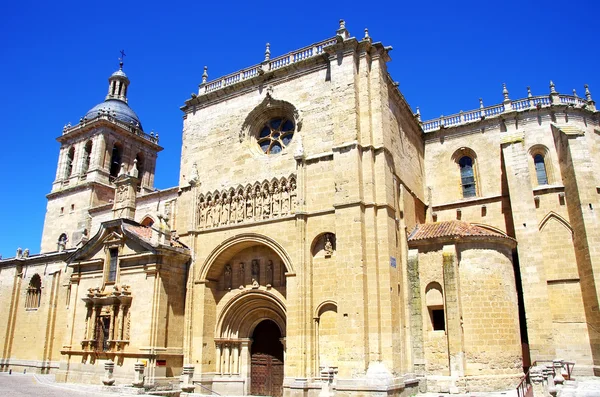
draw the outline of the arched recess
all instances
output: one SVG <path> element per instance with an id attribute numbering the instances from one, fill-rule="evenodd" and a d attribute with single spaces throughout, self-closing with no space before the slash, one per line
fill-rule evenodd
<path id="1" fill-rule="evenodd" d="M 540 221 L 539 226 L 539 230 L 542 231 L 546 225 L 550 220 L 555 220 L 566 228 L 571 234 L 572 235 L 573 234 L 573 230 L 568 221 L 563 217 L 553 211 L 551 211 Z"/>
<path id="2" fill-rule="evenodd" d="M 314 337 L 316 344 L 316 359 L 314 371 L 318 374 L 319 367 L 332 366 L 338 366 L 338 344 L 339 336 L 338 329 L 337 302 L 330 300 L 326 300 L 317 306 L 314 317 L 315 323 L 315 333 Z"/>
<path id="3" fill-rule="evenodd" d="M 295 276 L 295 272 L 290 258 L 286 251 L 280 244 L 270 237 L 254 233 L 244 233 L 229 238 L 213 249 L 204 262 L 199 270 L 198 277 L 199 281 L 207 280 L 210 271 L 213 266 L 222 267 L 237 253 L 247 248 L 257 245 L 263 245 L 274 251 L 282 261 L 285 267 L 288 276 Z"/>
<path id="4" fill-rule="evenodd" d="M 436 331 L 445 331 L 446 327 L 445 322 L 444 301 L 443 290 L 439 282 L 431 282 L 426 287 L 425 291 L 426 303 L 431 323 L 431 330 Z"/>
<path id="5" fill-rule="evenodd" d="M 311 253 L 313 257 L 331 256 L 336 249 L 336 237 L 335 233 L 329 232 L 324 232 L 319 234 L 312 240 L 311 247 Z"/>
<path id="6" fill-rule="evenodd" d="M 556 213 L 551 211 L 542 220 L 539 225 L 541 243 L 544 260 L 545 275 L 547 280 L 579 279 L 579 275 L 573 240 L 573 229 L 563 217 Z"/>
<path id="7" fill-rule="evenodd" d="M 241 292 L 234 298 L 225 305 L 218 315 L 215 333 L 215 338 L 225 338 L 229 339 L 238 338 L 250 338 L 256 326 L 262 321 L 266 319 L 272 320 L 279 328 L 283 338 L 286 334 L 286 304 L 283 297 L 277 295 L 260 289 L 252 289 Z"/>
<path id="8" fill-rule="evenodd" d="M 145 215 L 140 223 L 142 225 L 148 227 L 152 227 L 155 223 L 155 222 L 154 218 L 149 215 Z"/>

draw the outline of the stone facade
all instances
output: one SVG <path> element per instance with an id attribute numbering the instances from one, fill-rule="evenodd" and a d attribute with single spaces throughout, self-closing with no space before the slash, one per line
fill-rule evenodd
<path id="1" fill-rule="evenodd" d="M 576 370 L 591 375 L 599 363 L 597 274 L 600 266 L 598 207 L 600 138 L 597 113 L 589 90 L 585 97 L 559 95 L 552 84 L 550 95 L 512 101 L 505 86 L 503 104 L 423 123 L 411 109 L 386 70 L 390 48 L 365 38 L 351 38 L 342 21 L 335 37 L 274 59 L 267 45 L 264 62 L 210 82 L 205 68 L 198 94 L 185 101 L 181 166 L 178 186 L 162 191 L 152 189 L 159 136 L 146 134 L 127 102 L 128 79 L 121 69 L 110 77 L 108 99 L 62 133 L 57 176 L 50 192 L 40 254 L 0 260 L 0 300 L 8 312 L 7 321 L 0 323 L 1 369 L 20 368 L 56 373 L 59 380 L 143 385 L 170 382 L 183 373 L 185 391 L 243 395 L 405 395 L 421 390 L 450 393 L 502 389 L 518 384 L 525 367 L 535 360 L 563 359 L 576 362 Z"/>

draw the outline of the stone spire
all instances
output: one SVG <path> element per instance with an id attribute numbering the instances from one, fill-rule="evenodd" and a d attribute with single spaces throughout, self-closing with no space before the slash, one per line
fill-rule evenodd
<path id="1" fill-rule="evenodd" d="M 127 103 L 127 90 L 130 82 L 127 76 L 123 71 L 123 64 L 124 66 L 123 58 L 125 55 L 123 51 L 121 51 L 122 56 L 119 60 L 119 69 L 110 76 L 108 80 L 109 82 L 109 86 L 108 93 L 105 100 L 114 99 L 119 100 Z"/>

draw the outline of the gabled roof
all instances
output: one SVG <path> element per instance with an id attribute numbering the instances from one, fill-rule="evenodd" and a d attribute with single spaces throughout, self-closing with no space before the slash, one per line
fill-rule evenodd
<path id="1" fill-rule="evenodd" d="M 116 219 L 102 223 L 100 228 L 97 234 L 80 248 L 67 258 L 67 263 L 70 263 L 85 260 L 90 253 L 93 253 L 98 246 L 104 244 L 105 240 L 120 237 L 134 241 L 149 252 L 158 253 L 165 250 L 180 254 L 189 255 L 189 251 L 188 247 L 176 240 L 172 240 L 169 245 L 163 244 L 152 240 L 152 228 L 141 225 L 134 221 L 126 219 Z"/>
<path id="2" fill-rule="evenodd" d="M 503 232 L 490 226 L 485 225 L 473 224 L 464 221 L 455 220 L 421 224 L 416 225 L 408 238 L 409 245 L 419 245 L 426 242 L 438 242 L 458 240 L 485 240 L 496 239 L 503 240 L 512 244 L 516 244 L 516 240 L 510 237 Z"/>

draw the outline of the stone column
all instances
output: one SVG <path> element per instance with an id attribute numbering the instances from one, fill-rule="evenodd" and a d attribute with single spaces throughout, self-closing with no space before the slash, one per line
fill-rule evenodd
<path id="1" fill-rule="evenodd" d="M 224 346 L 224 367 L 222 371 L 223 374 L 231 374 L 231 344 L 229 343 L 225 343 Z"/>
<path id="2" fill-rule="evenodd" d="M 600 179 L 598 175 L 598 161 L 589 150 L 592 145 L 592 138 L 587 136 L 585 132 L 577 128 L 552 126 L 555 144 L 558 155 L 562 179 L 565 189 L 565 196 L 569 218 L 573 231 L 573 242 L 579 275 L 588 332 L 592 349 L 593 365 L 600 366 L 600 335 L 597 331 L 600 327 L 600 312 L 598 308 L 600 301 L 600 220 L 598 213 L 600 209 L 600 201 L 597 188 L 600 184 Z"/>
<path id="3" fill-rule="evenodd" d="M 411 342 L 408 346 L 412 346 L 412 362 L 414 372 L 418 375 L 425 375 L 425 361 L 424 354 L 423 333 L 422 300 L 419 274 L 418 253 L 418 249 L 411 249 L 408 253 L 408 262 L 407 267 L 409 306 L 410 326 Z"/>
<path id="4" fill-rule="evenodd" d="M 216 367 L 216 373 L 220 375 L 223 373 L 222 368 L 222 359 L 221 346 L 221 342 L 216 342 L 216 346 L 215 347 L 216 351 L 215 355 Z"/>
<path id="5" fill-rule="evenodd" d="M 234 374 L 239 374 L 239 342 L 238 344 L 237 342 L 233 344 L 232 349 L 232 358 L 233 356 L 231 373 Z"/>
<path id="6" fill-rule="evenodd" d="M 458 264 L 456 257 L 456 249 L 455 245 L 445 245 L 443 248 L 443 275 L 446 316 L 449 362 L 450 360 L 450 375 L 454 377 L 460 377 L 464 376 L 464 341 L 462 325 L 462 315 L 459 284 Z M 454 391 L 451 388 L 451 392 L 458 392 L 458 390 Z"/>
<path id="7" fill-rule="evenodd" d="M 523 288 L 523 295 L 525 308 L 530 351 L 532 361 L 554 358 L 555 344 L 554 345 L 552 321 L 542 249 L 535 204 L 533 197 L 529 164 L 530 159 L 525 148 L 523 133 L 514 132 L 505 134 L 502 144 L 502 153 L 511 206 L 516 239 L 518 240 L 519 265 Z"/>
<path id="8" fill-rule="evenodd" d="M 244 394 L 249 395 L 251 390 L 250 385 L 251 357 L 250 353 L 251 339 L 241 339 L 240 366 L 240 373 L 241 377 L 245 379 L 244 386 Z"/>

